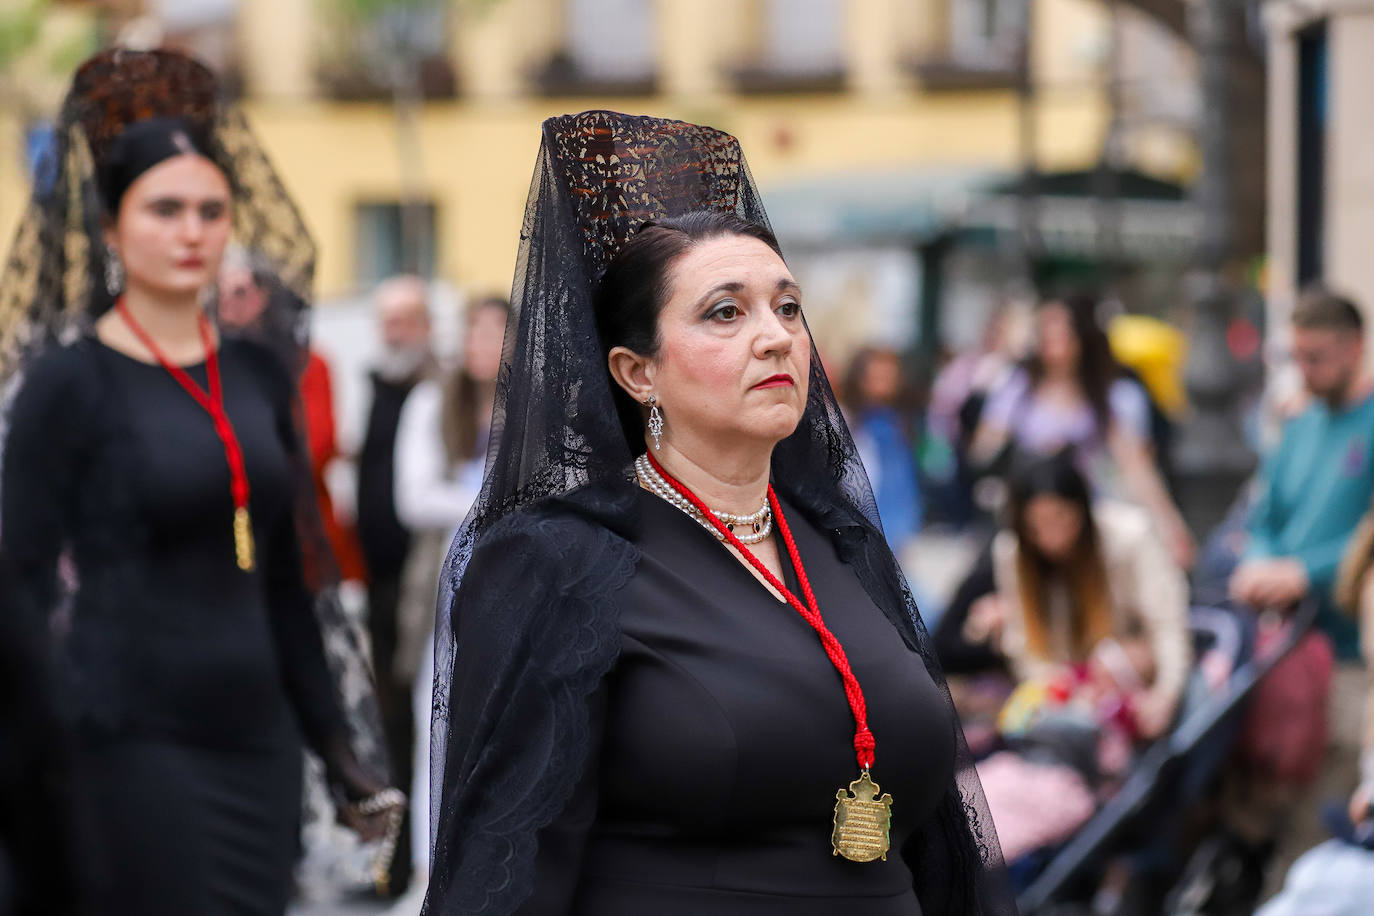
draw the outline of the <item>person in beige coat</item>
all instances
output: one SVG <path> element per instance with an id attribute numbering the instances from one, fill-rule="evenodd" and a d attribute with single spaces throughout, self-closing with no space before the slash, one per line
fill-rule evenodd
<path id="1" fill-rule="evenodd" d="M 1334 725 L 1343 734 L 1332 736 L 1347 741 L 1359 734 L 1358 782 L 1350 801 L 1350 815 L 1352 822 L 1358 823 L 1374 817 L 1374 743 L 1374 575 L 1369 574 L 1374 567 L 1374 507 L 1370 508 L 1352 535 L 1340 567 L 1334 591 L 1334 597 L 1338 606 L 1355 617 L 1359 625 L 1359 643 L 1363 669 L 1363 709 L 1360 714 L 1358 732 L 1354 728 L 1353 708 Z M 1352 704 L 1333 703 L 1337 708 L 1336 715 L 1340 717 L 1340 710 Z"/>
<path id="2" fill-rule="evenodd" d="M 998 534 L 993 546 L 996 596 L 972 612 L 966 636 L 996 638 L 1018 679 L 1049 678 L 1065 666 L 1097 660 L 1116 670 L 1118 682 L 1130 683 L 1137 723 L 1144 737 L 1157 737 L 1169 727 L 1186 683 L 1191 659 L 1188 625 L 1188 590 L 1185 575 L 1156 534 L 1147 511 L 1126 503 L 1091 500 L 1086 484 L 1067 453 L 1029 462 L 1012 474 L 1009 528 Z"/>

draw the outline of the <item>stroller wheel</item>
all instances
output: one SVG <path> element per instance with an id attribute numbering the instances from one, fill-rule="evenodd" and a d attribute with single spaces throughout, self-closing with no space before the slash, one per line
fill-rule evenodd
<path id="1" fill-rule="evenodd" d="M 1272 843 L 1266 843 L 1255 846 L 1228 834 L 1211 836 L 1200 844 L 1189 861 L 1178 883 L 1167 898 L 1163 912 L 1169 916 L 1250 916 L 1256 908 L 1263 885 L 1264 869 L 1272 853 Z"/>

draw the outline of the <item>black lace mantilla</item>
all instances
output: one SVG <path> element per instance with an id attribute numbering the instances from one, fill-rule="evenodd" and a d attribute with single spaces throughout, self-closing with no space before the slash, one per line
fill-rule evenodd
<path id="1" fill-rule="evenodd" d="M 625 131 L 626 118 L 613 112 L 593 111 L 555 119 L 546 135 L 554 145 L 554 158 L 579 212 L 584 255 L 594 276 L 599 276 L 611 258 L 643 222 L 701 208 L 734 213 L 739 207 L 743 159 L 738 142 L 728 133 L 680 121 L 652 118 L 636 118 L 633 131 Z"/>
<path id="2" fill-rule="evenodd" d="M 589 699 L 617 659 L 620 646 L 618 598 L 638 564 L 630 450 L 617 418 L 591 307 L 593 285 L 623 243 L 645 220 L 701 209 L 725 210 L 766 226 L 766 215 L 736 140 L 723 132 L 681 122 L 596 111 L 547 120 L 525 214 L 482 495 L 450 548 L 441 582 L 437 617 L 432 755 L 432 874 L 426 914 L 512 914 L 531 893 L 538 832 L 559 815 L 582 773 L 589 750 Z M 949 703 L 947 690 L 912 596 L 881 534 L 873 494 L 832 390 L 813 348 L 809 400 L 799 428 L 774 451 L 774 479 L 783 495 L 829 534 L 872 598 L 925 663 Z M 937 814 L 903 849 L 926 913 L 1014 915 L 1015 907 L 973 762 L 960 732 L 955 774 Z"/>
<path id="3" fill-rule="evenodd" d="M 245 252 L 271 293 L 260 331 L 248 335 L 280 356 L 290 373 L 298 373 L 306 364 L 316 249 L 299 212 L 240 110 L 222 97 L 214 74 L 196 60 L 172 51 L 137 51 L 115 47 L 90 58 L 77 70 L 54 132 L 54 143 L 36 165 L 32 197 L 12 241 L 0 277 L 0 387 L 5 399 L 0 408 L 0 463 L 3 459 L 9 412 L 27 370 L 53 348 L 70 345 L 93 333 L 94 322 L 114 304 L 105 281 L 108 253 L 102 237 L 105 216 L 96 170 L 110 145 L 128 125 L 152 117 L 184 118 L 205 135 L 209 156 L 224 173 L 232 189 L 233 243 Z M 298 531 L 339 704 L 348 718 L 355 756 L 380 777 L 388 769 L 373 689 L 369 650 L 358 621 L 345 612 L 337 596 L 338 576 L 318 512 L 307 456 L 302 448 L 292 455 Z M 292 406 L 298 442 L 307 442 L 299 399 Z M 208 290 L 207 311 L 216 314 L 215 289 Z"/>

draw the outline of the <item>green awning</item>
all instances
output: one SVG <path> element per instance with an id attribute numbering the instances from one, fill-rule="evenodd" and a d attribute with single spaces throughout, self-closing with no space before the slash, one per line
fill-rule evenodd
<path id="1" fill-rule="evenodd" d="M 765 187 L 763 197 L 775 231 L 784 242 L 808 247 L 882 243 L 919 244 L 943 236 L 954 236 L 966 245 L 1016 246 L 1020 222 L 1020 179 L 1004 170 L 944 169 L 881 171 L 809 178 Z M 1090 170 L 1049 173 L 1037 177 L 1036 218 L 1045 255 L 1096 258 L 1111 256 L 1132 260 L 1186 260 L 1197 244 L 1201 216 L 1181 186 L 1128 170 L 1115 175 L 1118 197 L 1105 205 L 1095 197 L 1096 177 Z"/>
<path id="2" fill-rule="evenodd" d="M 1009 178 L 1008 173 L 984 169 L 879 171 L 815 177 L 764 187 L 762 196 L 774 230 L 783 241 L 805 245 L 850 244 L 880 242 L 917 244 L 956 229 L 975 194 Z"/>

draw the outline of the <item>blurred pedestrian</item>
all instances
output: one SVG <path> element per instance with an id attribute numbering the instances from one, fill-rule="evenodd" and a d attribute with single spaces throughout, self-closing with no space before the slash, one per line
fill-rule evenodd
<path id="1" fill-rule="evenodd" d="M 396 496 L 398 431 L 404 406 L 418 385 L 439 376 L 439 367 L 432 350 L 428 287 L 420 277 L 401 275 L 384 280 L 372 294 L 382 349 L 369 373 L 372 390 L 372 400 L 357 469 L 357 527 L 368 574 L 368 625 L 374 659 L 376 684 L 389 756 L 395 763 L 398 774 L 412 758 L 415 741 L 410 679 L 399 677 L 394 669 L 400 635 L 398 615 L 403 578 L 412 543 L 411 531 L 398 515 Z M 401 873 L 411 865 L 408 846 L 399 850 Z M 408 875 L 397 874 L 403 885 Z"/>
<path id="2" fill-rule="evenodd" d="M 974 434 L 988 395 L 1002 387 L 1013 373 L 1024 354 L 1018 347 L 1018 336 L 1015 332 L 1017 306 L 1007 302 L 995 309 L 989 317 L 981 335 L 974 345 L 956 355 L 937 373 L 932 387 L 927 424 L 932 433 L 943 438 L 961 454 L 966 452 Z"/>
<path id="3" fill-rule="evenodd" d="M 38 189 L 0 285 L 0 343 L 6 380 L 20 379 L 6 431 L 0 498 L 0 543 L 25 605 L 46 619 L 70 602 L 70 630 L 62 647 L 104 913 L 283 913 L 290 895 L 301 813 L 302 737 L 322 757 L 333 789 L 352 803 L 343 813 L 369 835 L 391 828 L 395 797 L 355 753 L 377 739 L 350 728 L 346 698 L 368 692 L 366 682 L 336 684 L 358 642 L 307 587 L 302 554 L 320 547 L 297 515 L 313 515 L 313 500 L 297 498 L 296 469 L 304 469 L 289 374 L 273 350 L 220 336 L 200 305 L 210 297 L 232 226 L 248 244 L 284 255 L 276 265 L 300 304 L 308 303 L 313 248 L 288 197 L 235 110 L 224 106 L 210 71 L 177 53 L 112 50 L 82 64 L 64 104 L 50 190 Z"/>
<path id="4" fill-rule="evenodd" d="M 1374 891 L 1374 850 L 1343 839 L 1332 839 L 1300 857 L 1289 872 L 1282 892 L 1270 900 L 1255 912 L 1255 916 L 1364 916 L 1370 912 Z"/>
<path id="5" fill-rule="evenodd" d="M 900 557 L 905 546 L 922 526 L 923 504 L 912 442 L 914 407 L 903 394 L 902 365 L 897 351 L 875 347 L 864 347 L 853 355 L 844 383 L 845 404 L 856 444 L 873 488 L 885 536 L 894 552 Z"/>
<path id="6" fill-rule="evenodd" d="M 1358 732 L 1359 754 L 1356 779 L 1348 804 L 1349 817 L 1353 825 L 1374 829 L 1374 574 L 1374 507 L 1370 507 L 1351 539 L 1340 568 L 1334 595 L 1341 608 L 1354 617 L 1359 629 L 1359 640 L 1365 687 L 1362 715 Z"/>
<path id="7" fill-rule="evenodd" d="M 991 751 L 1000 740 L 995 726 L 998 714 L 1015 685 L 998 639 L 993 636 L 994 618 L 1001 613 L 1000 606 L 988 608 L 998 602 L 992 544 L 989 540 L 975 557 L 971 566 L 957 586 L 931 634 L 933 646 L 947 679 L 952 699 L 971 750 L 978 758 Z M 968 622 L 972 616 L 983 620 L 978 628 L 969 629 Z"/>
<path id="8" fill-rule="evenodd" d="M 328 362 L 311 348 L 304 353 L 306 361 L 297 383 L 311 463 L 311 478 L 325 535 L 330 547 L 328 561 L 335 565 L 340 580 L 362 583 L 367 578 L 356 530 L 338 518 L 326 480 L 328 468 L 338 455 L 332 384 Z M 239 248 L 231 247 L 221 268 L 218 283 L 217 311 L 220 327 L 227 332 L 266 342 L 280 339 L 273 331 L 259 326 L 266 319 L 269 296 L 287 294 L 266 270 L 253 271 L 251 254 Z M 313 581 L 319 578 L 319 573 L 307 569 L 308 577 Z"/>
<path id="9" fill-rule="evenodd" d="M 1360 520 L 1374 496 L 1374 377 L 1365 368 L 1364 320 L 1358 307 L 1349 299 L 1319 286 L 1304 290 L 1293 312 L 1293 355 L 1310 398 L 1307 406 L 1285 424 L 1280 442 L 1264 462 L 1258 480 L 1258 500 L 1247 527 L 1248 543 L 1230 583 L 1233 598 L 1259 608 L 1286 608 L 1309 596 L 1320 603 L 1316 625 L 1332 641 L 1338 661 L 1332 674 L 1327 713 L 1329 724 L 1324 760 L 1313 784 L 1297 799 L 1281 798 L 1266 830 L 1281 842 L 1276 862 L 1280 870 L 1326 834 L 1319 820 L 1319 805 L 1330 797 L 1347 796 L 1357 784 L 1369 679 L 1360 662 L 1360 630 L 1357 617 L 1342 614 L 1335 604 L 1333 592 L 1341 559 Z M 1352 573 L 1348 597 L 1359 593 Z M 1367 557 L 1353 556 L 1356 567 L 1367 563 Z"/>
<path id="10" fill-rule="evenodd" d="M 999 533 L 993 546 L 996 599 L 974 607 L 965 626 L 965 637 L 974 642 L 988 640 L 999 646 L 1019 680 L 1051 680 L 1068 667 L 1087 665 L 1105 642 L 1125 650 L 1108 649 L 1111 659 L 1138 659 L 1138 669 L 1123 674 L 1138 681 L 1131 691 L 1131 714 L 1145 738 L 1159 737 L 1171 722 L 1188 676 L 1191 652 L 1187 626 L 1188 594 L 1185 573 L 1164 549 L 1145 511 L 1130 504 L 1093 498 L 1068 452 L 1026 461 L 1010 475 L 1009 528 Z"/>
<path id="11" fill-rule="evenodd" d="M 435 769 L 439 799 L 428 911 L 594 914 L 886 914 L 1015 912 L 974 775 L 917 613 L 877 524 L 872 498 L 833 393 L 813 359 L 798 286 L 782 259 L 733 137 L 677 121 L 589 112 L 547 120 L 521 248 L 510 340 L 495 407 L 490 458 L 481 498 L 450 552 L 436 635 Z"/>
<path id="12" fill-rule="evenodd" d="M 1149 431 L 1154 461 L 1166 485 L 1173 487 L 1175 476 L 1173 456 L 1176 438 L 1176 424 L 1187 410 L 1187 397 L 1184 385 L 1184 371 L 1187 354 L 1187 337 L 1178 328 L 1162 320 L 1139 314 L 1119 314 L 1110 320 L 1106 331 L 1113 354 L 1130 378 L 1139 382 L 1148 396 L 1150 422 Z"/>
<path id="13" fill-rule="evenodd" d="M 989 396 L 970 449 L 975 463 L 988 465 L 1010 450 L 1045 455 L 1070 447 L 1080 469 L 1096 494 L 1134 501 L 1146 508 L 1173 558 L 1186 569 L 1193 564 L 1194 541 L 1166 487 L 1152 453 L 1150 403 L 1144 388 L 1124 375 L 1097 320 L 1094 298 L 1075 295 L 1044 301 L 1037 310 L 1037 337 L 1034 351 L 1024 368 L 1012 375 L 1001 388 Z"/>
<path id="14" fill-rule="evenodd" d="M 1294 604 L 1310 592 L 1322 602 L 1318 623 L 1332 638 L 1339 656 L 1346 660 L 1358 659 L 1358 628 L 1353 620 L 1340 614 L 1332 600 L 1332 590 L 1342 555 L 1374 492 L 1374 377 L 1364 368 L 1364 320 L 1352 301 L 1321 288 L 1305 290 L 1293 314 L 1293 353 L 1312 401 L 1286 424 L 1281 442 L 1265 461 L 1258 482 L 1260 497 L 1251 515 L 1246 551 L 1230 582 L 1233 597 L 1257 607 L 1280 607 Z"/>
<path id="15" fill-rule="evenodd" d="M 476 299 L 468 306 L 461 362 L 442 377 L 420 382 L 406 401 L 399 423 L 396 446 L 396 500 L 398 517 L 411 533 L 411 547 L 403 578 L 398 615 L 398 637 L 392 672 L 398 684 L 412 686 L 415 727 L 414 775 L 411 838 L 417 874 L 426 873 L 429 850 L 429 729 L 432 710 L 434 619 L 440 570 L 455 533 L 475 502 L 480 491 L 509 302 L 496 296 Z"/>
<path id="16" fill-rule="evenodd" d="M 998 717 L 1002 736 L 1015 738 L 1014 748 L 981 761 L 979 769 L 1008 860 L 1065 840 L 1094 813 L 1096 793 L 1122 782 L 1140 746 L 1164 735 L 1173 722 L 1187 678 L 1191 660 L 1186 576 L 1159 541 L 1147 513 L 1135 505 L 1094 498 L 1068 450 L 1044 458 L 1022 459 L 1010 477 L 1009 526 L 992 543 L 996 592 L 973 607 L 965 625 L 965 639 L 1000 646 L 1020 683 Z M 1106 868 L 1094 901 L 1119 900 L 1132 880 L 1149 881 L 1126 860 L 1116 860 Z"/>

